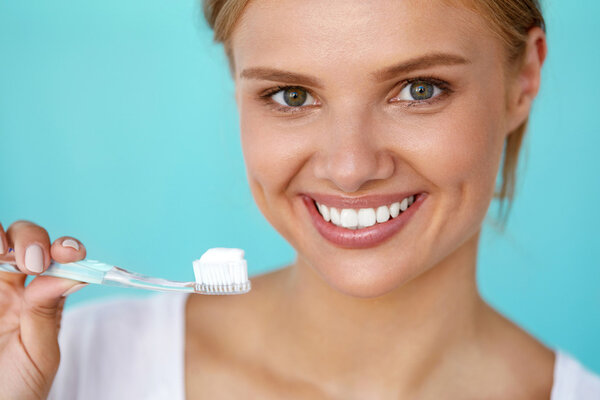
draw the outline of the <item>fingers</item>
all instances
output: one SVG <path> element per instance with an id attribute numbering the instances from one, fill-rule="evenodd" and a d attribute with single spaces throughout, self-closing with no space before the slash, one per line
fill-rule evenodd
<path id="1" fill-rule="evenodd" d="M 5 232 L 1 223 L 0 224 L 0 255 L 3 255 L 7 253 L 8 251 L 8 245 Z"/>
<path id="2" fill-rule="evenodd" d="M 59 355 L 57 339 L 60 323 L 60 316 L 65 294 L 73 293 L 73 289 L 84 287 L 80 282 L 66 279 L 43 276 L 39 276 L 32 280 L 30 284 L 25 288 L 21 316 L 21 339 L 30 356 L 35 360 L 39 360 L 40 364 L 45 364 L 49 367 L 54 364 Z"/>
<path id="3" fill-rule="evenodd" d="M 3 227 L 0 222 L 0 264 L 5 263 L 10 263 L 14 262 L 14 251 L 11 253 L 7 237 Z M 0 280 L 9 284 L 19 286 L 23 286 L 26 280 L 27 276 L 22 274 L 18 274 L 6 272 L 0 272 Z"/>
<path id="4" fill-rule="evenodd" d="M 10 226 L 6 234 L 0 233 L 0 240 L 5 240 L 6 248 L 9 246 L 14 248 L 14 258 L 19 269 L 26 274 L 39 274 L 46 270 L 50 264 L 51 260 L 55 260 L 60 263 L 67 263 L 77 261 L 85 258 L 86 254 L 85 246 L 81 242 L 74 238 L 69 236 L 64 236 L 56 240 L 50 246 L 50 239 L 45 229 L 29 221 L 17 221 Z"/>
<path id="5" fill-rule="evenodd" d="M 16 265 L 23 272 L 29 274 L 37 274 L 41 273 L 49 266 L 51 261 L 50 254 L 50 239 L 45 229 L 31 222 L 21 220 L 13 223 L 6 232 L 8 245 L 14 248 Z"/>
<path id="6" fill-rule="evenodd" d="M 73 237 L 68 236 L 64 236 L 55 240 L 50 249 L 51 254 L 51 258 L 60 263 L 66 263 L 78 261 L 84 259 L 86 256 L 86 250 L 83 244 Z"/>

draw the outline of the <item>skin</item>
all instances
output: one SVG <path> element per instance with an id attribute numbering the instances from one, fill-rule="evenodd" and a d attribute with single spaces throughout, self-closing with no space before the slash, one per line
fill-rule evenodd
<path id="1" fill-rule="evenodd" d="M 65 294 L 81 283 L 76 281 L 49 277 L 36 277 L 24 288 L 26 275 L 0 272 L 0 399 L 45 399 L 57 370 L 59 361 L 59 350 L 57 338 L 60 326 L 60 319 L 66 298 Z M 25 264 L 25 250 L 33 244 L 42 247 L 44 270 L 48 268 L 52 259 L 64 263 L 85 259 L 86 251 L 82 243 L 70 236 L 59 237 L 52 243 L 45 229 L 29 221 L 16 221 L 5 231 L 0 223 L 0 263 L 15 261 L 22 272 L 34 275 Z M 66 239 L 76 240 L 79 250 L 62 245 Z M 13 248 L 15 252 L 9 252 L 9 248 Z"/>
<path id="2" fill-rule="evenodd" d="M 255 278 L 251 294 L 225 301 L 195 297 L 189 299 L 187 364 L 187 388 L 190 398 L 225 387 L 262 398 L 279 398 L 292 390 L 297 398 L 476 398 L 549 399 L 552 383 L 554 352 L 488 306 L 476 289 L 476 262 L 479 232 L 491 200 L 506 136 L 526 119 L 539 87 L 540 72 L 546 53 L 545 35 L 540 28 L 531 29 L 523 68 L 510 74 L 504 65 L 504 48 L 481 16 L 437 1 L 263 1 L 250 2 L 232 36 L 236 94 L 248 178 L 255 201 L 266 218 L 297 250 L 297 261 L 286 268 Z M 312 191 L 348 197 L 407 190 L 426 191 L 430 196 L 406 226 L 388 241 L 369 249 L 344 249 L 327 242 L 313 227 L 299 194 Z M 405 79 L 431 75 L 449 83 L 453 92 L 433 104 L 411 107 L 397 101 Z M 402 61 L 437 52 L 457 54 L 470 61 L 465 65 L 437 66 L 395 76 L 378 84 L 370 80 L 370 73 Z M 274 110 L 258 96 L 276 85 L 300 85 L 312 95 L 304 109 L 292 114 Z M 257 67 L 269 67 L 312 76 L 323 86 L 242 77 L 242 71 Z M 205 326 L 206 319 L 219 322 Z"/>
<path id="3" fill-rule="evenodd" d="M 539 88 L 541 68 L 546 54 L 545 34 L 538 28 L 530 29 L 523 66 L 514 71 L 505 70 L 503 47 L 482 18 L 464 9 L 433 0 L 364 2 L 356 0 L 305 1 L 259 0 L 250 2 L 232 35 L 236 94 L 248 179 L 255 201 L 266 218 L 297 250 L 297 259 L 292 265 L 252 278 L 253 290 L 242 296 L 190 296 L 186 310 L 185 389 L 188 398 L 333 399 L 508 399 L 549 399 L 555 358 L 552 351 L 488 305 L 479 294 L 476 283 L 476 263 L 479 233 L 491 200 L 505 137 L 526 119 Z M 1 304 L 0 320 L 0 398 L 43 399 L 48 392 L 59 361 L 57 337 L 64 294 L 78 282 L 38 276 L 24 289 L 24 277 L 0 272 Z M 428 199 L 403 229 L 378 246 L 358 250 L 340 248 L 325 240 L 314 228 L 298 195 L 308 190 L 348 197 L 407 191 L 427 191 Z M 79 250 L 61 246 L 66 236 L 52 242 L 44 229 L 28 221 L 16 221 L 5 233 L 0 224 L 1 260 L 15 260 L 22 271 L 30 273 L 24 262 L 25 249 L 34 242 L 42 247 L 46 269 L 52 259 L 66 263 L 85 258 L 85 247 L 79 242 Z M 464 65 L 437 66 L 395 76 L 378 83 L 370 81 L 371 73 L 405 60 L 440 51 L 459 55 L 470 61 Z M 448 83 L 453 92 L 428 105 L 407 106 L 401 95 L 406 79 L 429 75 Z M 312 94 L 316 103 L 296 113 L 285 113 L 268 106 L 258 95 L 277 85 L 299 85 Z M 323 83 L 321 88 L 298 83 L 241 78 L 242 71 L 256 67 L 270 67 L 313 76 Z"/>

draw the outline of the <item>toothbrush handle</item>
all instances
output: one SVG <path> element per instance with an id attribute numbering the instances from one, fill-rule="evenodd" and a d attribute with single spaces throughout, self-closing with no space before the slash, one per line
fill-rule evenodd
<path id="1" fill-rule="evenodd" d="M 121 287 L 129 287 L 153 290 L 174 292 L 195 292 L 196 285 L 192 282 L 179 282 L 146 276 L 133 272 L 128 271 L 121 268 L 94 260 L 86 259 L 70 263 L 62 264 L 53 261 L 48 269 L 40 275 L 64 278 L 90 283 Z M 23 274 L 12 262 L 10 263 L 0 264 L 0 271 Z"/>
<path id="2" fill-rule="evenodd" d="M 45 276 L 50 276 L 70 279 L 90 283 L 101 284 L 106 273 L 115 266 L 107 264 L 94 260 L 85 259 L 78 261 L 64 264 L 58 263 L 53 261 L 48 269 L 40 275 Z M 3 271 L 17 273 L 23 273 L 11 264 L 0 264 L 0 271 Z"/>

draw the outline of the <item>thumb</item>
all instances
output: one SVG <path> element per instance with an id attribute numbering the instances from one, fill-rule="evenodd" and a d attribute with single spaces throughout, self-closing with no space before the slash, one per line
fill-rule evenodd
<path id="1" fill-rule="evenodd" d="M 58 344 L 58 334 L 63 301 L 66 295 L 85 285 L 77 281 L 66 279 L 44 276 L 38 276 L 25 288 L 20 319 L 21 340 L 31 359 L 42 371 L 49 372 L 57 368 L 60 356 Z"/>

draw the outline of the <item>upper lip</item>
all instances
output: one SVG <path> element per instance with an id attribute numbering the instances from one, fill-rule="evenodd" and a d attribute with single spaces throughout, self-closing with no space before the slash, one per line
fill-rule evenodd
<path id="1" fill-rule="evenodd" d="M 320 204 L 323 204 L 327 206 L 339 208 L 352 208 L 356 209 L 365 208 L 375 208 L 384 205 L 388 205 L 393 203 L 402 201 L 404 198 L 421 193 L 423 191 L 409 191 L 405 192 L 401 192 L 385 194 L 374 194 L 357 197 L 351 197 L 312 192 L 310 193 L 304 193 L 304 195 L 311 198 Z"/>

